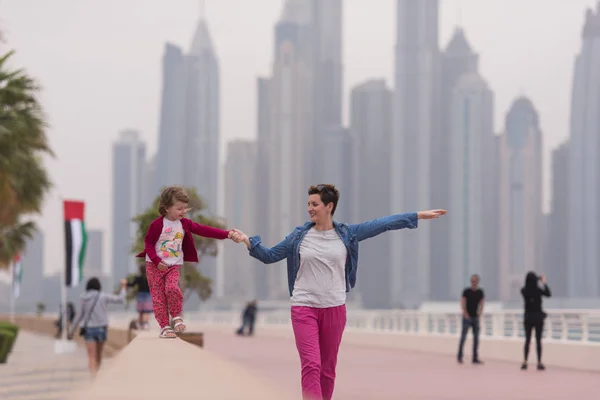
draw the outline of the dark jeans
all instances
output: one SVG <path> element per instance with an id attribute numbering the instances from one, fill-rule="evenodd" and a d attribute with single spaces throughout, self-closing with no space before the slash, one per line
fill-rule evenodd
<path id="1" fill-rule="evenodd" d="M 255 318 L 249 317 L 244 317 L 242 325 L 238 330 L 237 333 L 240 335 L 245 335 L 245 332 L 247 326 L 248 328 L 248 335 L 251 336 L 253 335 L 255 320 Z"/>
<path id="2" fill-rule="evenodd" d="M 479 339 L 480 325 L 479 318 L 472 318 L 474 317 L 466 318 L 463 317 L 462 324 L 462 329 L 458 352 L 458 359 L 462 362 L 463 354 L 463 350 L 464 344 L 470 327 L 473 331 L 473 351 L 472 360 L 474 361 L 478 360 L 478 351 Z"/>

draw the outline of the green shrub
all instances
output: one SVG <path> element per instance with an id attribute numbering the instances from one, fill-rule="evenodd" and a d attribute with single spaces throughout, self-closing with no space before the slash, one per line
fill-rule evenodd
<path id="1" fill-rule="evenodd" d="M 4 321 L 0 321 L 0 330 L 9 330 L 15 332 L 15 334 L 18 333 L 19 328 L 17 325 Z"/>
<path id="2" fill-rule="evenodd" d="M 12 350 L 19 330 L 18 326 L 5 322 L 0 322 L 0 364 L 7 362 L 8 356 Z"/>

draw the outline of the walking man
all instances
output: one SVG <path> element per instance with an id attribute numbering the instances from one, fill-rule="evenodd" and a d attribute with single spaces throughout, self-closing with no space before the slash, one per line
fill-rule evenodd
<path id="1" fill-rule="evenodd" d="M 463 349 L 469 328 L 472 328 L 473 334 L 473 345 L 472 364 L 483 364 L 478 357 L 478 352 L 480 325 L 480 317 L 482 313 L 484 305 L 484 292 L 479 286 L 479 276 L 475 274 L 470 278 L 471 286 L 464 289 L 461 300 L 461 307 L 463 316 L 462 323 L 462 329 L 457 358 L 459 363 L 463 363 Z"/>

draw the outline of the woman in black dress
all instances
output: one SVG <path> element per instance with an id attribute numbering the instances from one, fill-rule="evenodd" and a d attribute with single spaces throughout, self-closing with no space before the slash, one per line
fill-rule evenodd
<path id="1" fill-rule="evenodd" d="M 534 272 L 530 272 L 526 275 L 525 286 L 520 290 L 524 300 L 524 324 L 525 334 L 524 361 L 521 368 L 523 370 L 527 369 L 527 363 L 531 339 L 532 331 L 535 330 L 536 343 L 538 363 L 536 369 L 541 370 L 546 369 L 542 363 L 542 346 L 541 342 L 546 314 L 542 309 L 542 296 L 550 297 L 551 293 L 544 275 L 538 276 Z"/>

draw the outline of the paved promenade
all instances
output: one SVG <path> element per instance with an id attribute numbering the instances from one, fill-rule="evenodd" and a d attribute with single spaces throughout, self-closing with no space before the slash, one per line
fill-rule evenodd
<path id="1" fill-rule="evenodd" d="M 543 400 L 590 399 L 597 398 L 600 390 L 600 374 L 555 368 L 549 368 L 545 371 L 537 371 L 532 363 L 528 371 L 520 371 L 520 363 L 487 362 L 482 366 L 475 366 L 469 363 L 458 365 L 453 357 L 432 355 L 394 349 L 386 349 L 348 344 L 342 346 L 339 357 L 337 386 L 334 395 L 335 400 L 400 400 L 471 400 Z M 206 336 L 205 347 L 215 353 L 240 364 L 265 377 L 281 388 L 295 392 L 300 392 L 300 381 L 299 362 L 292 336 L 270 336 L 259 330 L 256 337 L 238 337 L 233 334 L 233 329 L 203 327 Z"/>
<path id="2" fill-rule="evenodd" d="M 78 347 L 75 353 L 60 355 L 54 353 L 54 340 L 47 336 L 38 335 L 20 330 L 13 352 L 9 357 L 8 363 L 0 365 L 0 400 L 64 400 L 70 391 L 91 380 L 87 365 L 87 353 L 82 347 Z"/>
<path id="3" fill-rule="evenodd" d="M 532 364 L 529 371 L 520 371 L 519 362 L 509 363 L 488 361 L 484 366 L 474 366 L 469 363 L 458 365 L 453 357 L 420 353 L 398 349 L 348 343 L 344 343 L 340 352 L 337 383 L 334 400 L 430 400 L 540 400 L 593 399 L 598 397 L 600 374 L 555 368 L 537 372 Z M 299 362 L 291 332 L 284 328 L 276 331 L 258 327 L 256 337 L 241 337 L 234 335 L 233 328 L 190 325 L 191 330 L 205 332 L 205 357 L 199 352 L 197 361 L 192 360 L 185 367 L 185 373 L 173 365 L 173 372 L 183 380 L 178 386 L 192 386 L 178 399 L 196 399 L 203 389 L 212 391 L 205 398 L 232 398 L 217 395 L 231 384 L 245 374 L 239 368 L 249 371 L 267 385 L 300 400 L 300 383 Z M 84 349 L 80 348 L 75 353 L 67 355 L 54 355 L 52 338 L 35 335 L 22 331 L 8 365 L 0 365 L 0 400 L 60 400 L 71 398 L 68 394 L 90 382 Z M 118 357 L 103 366 L 106 373 L 102 387 L 126 386 L 145 379 L 137 365 L 138 360 L 134 358 L 128 364 L 123 357 L 120 367 Z M 216 376 L 211 378 L 213 385 L 200 385 L 194 376 L 207 376 L 208 371 L 213 375 L 223 375 L 222 382 L 217 382 Z M 159 347 L 168 353 L 178 347 L 174 342 L 161 341 Z M 225 367 L 222 361 L 214 359 L 206 365 L 212 353 L 238 366 Z M 251 384 L 244 384 L 248 399 L 253 399 Z M 155 341 L 158 330 L 146 334 Z M 153 359 L 150 365 L 141 366 L 155 370 Z M 149 394 L 144 394 L 143 399 L 154 398 Z M 120 379 L 124 375 L 128 376 L 127 382 Z M 182 360 L 185 356 L 181 354 L 175 357 Z M 125 366 L 127 371 L 115 371 Z M 129 393 L 128 399 L 136 398 Z M 143 340 L 139 345 L 146 346 Z M 110 363 L 114 363 L 114 372 Z"/>

